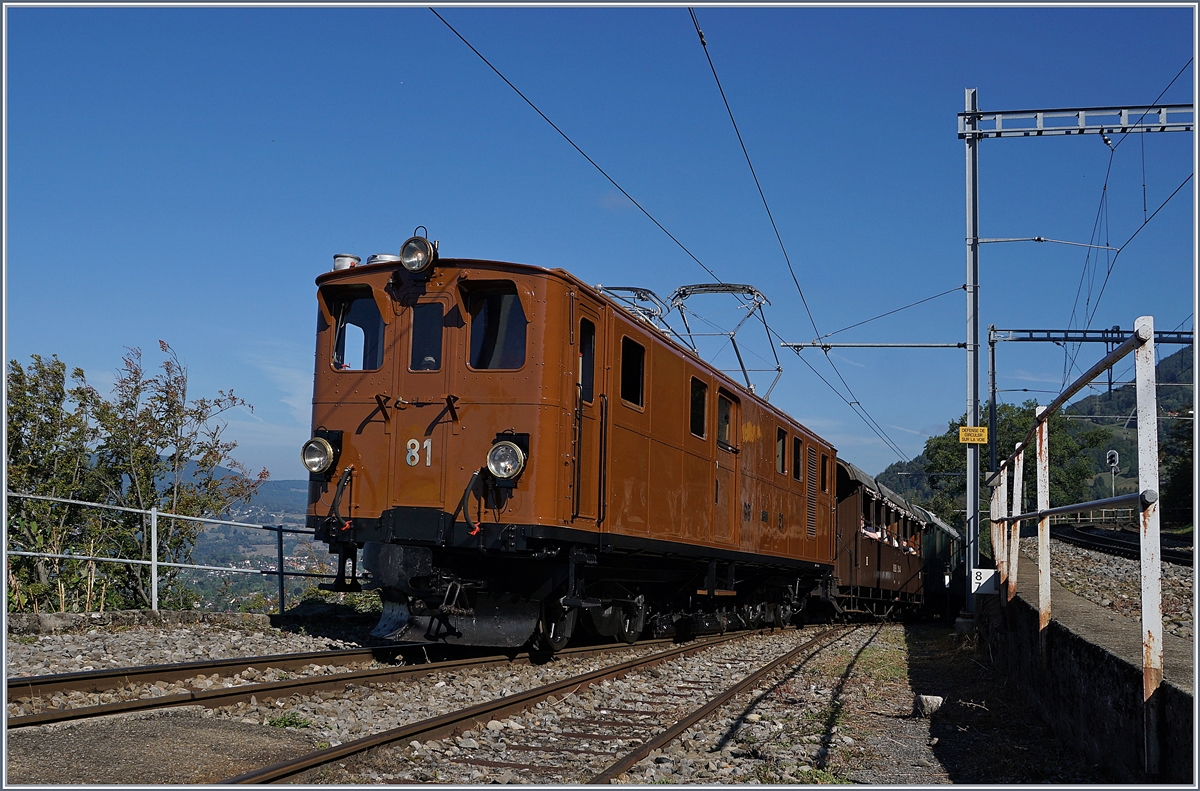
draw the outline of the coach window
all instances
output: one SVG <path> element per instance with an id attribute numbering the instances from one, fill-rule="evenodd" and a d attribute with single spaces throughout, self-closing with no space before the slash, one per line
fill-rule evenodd
<path id="1" fill-rule="evenodd" d="M 777 434 L 775 454 L 776 473 L 783 474 L 786 472 L 786 456 L 787 432 L 784 428 L 777 428 Z"/>
<path id="2" fill-rule="evenodd" d="M 717 441 L 719 446 L 727 450 L 733 450 L 732 437 L 733 439 L 732 424 L 733 402 L 722 394 L 718 394 L 717 423 Z"/>
<path id="3" fill-rule="evenodd" d="M 706 438 L 706 406 L 708 385 L 693 376 L 691 380 L 690 415 L 690 430 L 693 435 L 702 438 Z"/>
<path id="4" fill-rule="evenodd" d="M 579 362 L 578 381 L 581 385 L 582 395 L 582 400 L 587 403 L 592 403 L 594 398 L 595 348 L 595 326 L 589 319 L 581 319 L 580 324 Z"/>
<path id="5" fill-rule="evenodd" d="M 627 337 L 622 337 L 621 379 L 621 400 L 640 407 L 644 405 L 645 348 Z"/>
<path id="6" fill-rule="evenodd" d="M 802 440 L 798 437 L 793 437 L 792 460 L 792 477 L 797 481 L 801 480 L 802 460 Z"/>
<path id="7" fill-rule="evenodd" d="M 436 303 L 417 303 L 412 310 L 412 319 L 410 371 L 439 371 L 441 366 L 443 323 L 443 305 Z"/>
<path id="8" fill-rule="evenodd" d="M 828 457 L 825 453 L 821 455 L 820 484 L 821 491 L 826 492 L 828 491 Z"/>
<path id="9" fill-rule="evenodd" d="M 328 307 L 334 318 L 336 331 L 331 364 L 337 370 L 377 370 L 382 367 L 384 336 L 384 324 L 370 286 L 334 291 L 326 295 Z"/>
<path id="10" fill-rule="evenodd" d="M 470 367 L 474 369 L 519 369 L 524 365 L 527 321 L 514 283 L 507 281 L 501 283 L 471 289 L 467 294 L 467 305 L 471 323 L 470 336 Z"/>

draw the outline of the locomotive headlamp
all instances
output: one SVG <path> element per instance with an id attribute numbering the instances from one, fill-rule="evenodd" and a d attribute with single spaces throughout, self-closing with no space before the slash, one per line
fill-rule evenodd
<path id="1" fill-rule="evenodd" d="M 334 462 L 334 450 L 331 444 L 325 438 L 315 437 L 306 442 L 302 447 L 302 461 L 306 469 L 313 474 L 319 474 L 328 470 Z"/>
<path id="2" fill-rule="evenodd" d="M 487 466 L 490 472 L 498 478 L 505 479 L 515 478 L 524 468 L 526 459 L 524 453 L 519 446 L 513 442 L 505 440 L 498 442 L 492 446 L 487 455 Z"/>
<path id="3" fill-rule="evenodd" d="M 420 236 L 414 236 L 406 241 L 402 246 L 400 252 L 400 263 L 409 272 L 418 273 L 428 269 L 436 258 L 436 247 L 427 239 Z"/>

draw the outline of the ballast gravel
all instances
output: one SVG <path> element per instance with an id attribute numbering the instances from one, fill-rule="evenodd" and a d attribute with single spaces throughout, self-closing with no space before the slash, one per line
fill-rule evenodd
<path id="1" fill-rule="evenodd" d="M 488 723 L 453 738 L 380 748 L 361 758 L 311 773 L 299 781 L 330 783 L 435 783 L 468 784 L 490 782 L 584 783 L 616 758 L 749 674 L 815 636 L 822 629 L 810 628 L 802 630 L 787 630 L 737 640 L 562 696 L 549 698 L 524 713 Z M 440 690 L 451 697 L 432 703 L 421 719 L 495 697 L 495 686 L 485 678 L 460 678 L 422 690 L 428 700 Z M 689 731 L 690 744 L 705 755 L 703 761 L 685 764 L 695 770 L 685 782 L 746 782 L 748 776 L 726 761 L 707 769 L 715 759 L 708 752 L 714 743 L 697 741 L 703 730 Z M 557 675 L 549 665 L 539 669 L 535 685 L 550 683 Z M 579 674 L 591 668 L 577 661 L 563 676 Z M 512 683 L 508 677 L 495 683 Z M 397 718 L 395 728 L 407 718 Z"/>
<path id="2" fill-rule="evenodd" d="M 338 692 L 324 691 L 265 701 L 254 700 L 214 709 L 215 717 L 250 724 L 261 724 L 300 729 L 330 746 L 438 716 L 470 706 L 521 692 L 565 678 L 593 671 L 605 666 L 631 660 L 662 649 L 658 646 L 628 649 L 591 657 L 562 657 L 545 664 L 530 665 L 517 663 L 508 666 L 439 671 L 412 680 L 350 685 Z"/>
<path id="3" fill-rule="evenodd" d="M 316 637 L 268 627 L 249 629 L 206 624 L 167 628 L 142 626 L 114 630 L 94 629 L 73 633 L 30 635 L 6 635 L 6 672 L 8 677 L 44 675 L 146 665 L 308 652 L 360 647 L 358 643 L 323 637 Z"/>
<path id="4" fill-rule="evenodd" d="M 985 664 L 988 658 L 945 626 L 862 625 L 791 667 L 781 669 L 633 767 L 618 784 L 892 783 L 1107 782 L 1103 772 L 1076 761 Z M 153 720 L 158 738 L 170 745 L 218 745 L 235 737 L 246 755 L 215 748 L 164 764 L 161 753 L 143 750 L 146 738 L 118 717 L 21 730 L 10 746 L 10 782 L 99 782 L 98 757 L 115 752 L 125 756 L 120 776 L 154 784 L 217 782 L 247 769 L 534 687 L 662 648 L 646 646 L 578 660 L 565 657 L 543 664 L 442 672 L 389 684 L 355 685 L 340 693 L 323 692 L 202 711 L 199 719 L 172 715 Z M 621 755 L 757 668 L 826 628 L 809 627 L 749 637 L 535 705 L 521 714 L 484 723 L 453 738 L 392 745 L 296 777 L 300 783 L 572 783 L 586 781 Z M 347 643 L 268 629 L 191 627 L 187 629 L 121 629 L 83 634 L 9 638 L 9 649 L 20 648 L 19 666 L 63 673 L 97 661 L 89 648 L 104 643 L 104 652 L 122 665 L 146 664 L 149 653 L 162 657 L 197 649 L 175 661 L 351 647 Z M 945 704 L 928 719 L 913 715 L 914 694 L 943 696 Z M 52 748 L 41 734 L 58 733 L 73 734 L 67 752 Z M 263 750 L 272 743 L 280 748 L 271 758 Z"/>
<path id="5" fill-rule="evenodd" d="M 798 784 L 853 783 L 917 785 L 951 783 L 1106 782 L 1104 773 L 1075 759 L 1011 690 L 1001 691 L 1000 678 L 983 666 L 974 644 L 942 626 L 864 625 L 777 671 L 617 777 L 617 784 Z M 336 784 L 483 783 L 558 784 L 585 783 L 623 755 L 766 663 L 814 636 L 821 626 L 740 640 L 541 703 L 524 713 L 489 722 L 455 737 L 384 747 L 305 774 L 295 782 Z M 943 696 L 945 704 L 928 719 L 912 713 L 917 693 Z"/>
<path id="6" fill-rule="evenodd" d="M 1141 573 L 1139 560 L 1107 554 L 1050 538 L 1051 576 L 1073 593 L 1130 618 L 1139 619 L 1141 603 Z M 1177 637 L 1188 639 L 1194 636 L 1194 567 L 1162 562 L 1162 606 L 1164 631 Z M 1023 537 L 1021 546 L 1024 553 L 1033 558 L 1037 557 L 1037 538 Z"/>
<path id="7" fill-rule="evenodd" d="M 297 634 L 271 628 L 249 629 L 229 628 L 217 625 L 201 624 L 188 627 L 162 628 L 141 626 L 112 631 L 90 629 L 82 633 L 8 636 L 6 646 L 7 678 L 37 676 L 153 664 L 239 658 L 342 649 L 358 646 L 341 640 Z M 159 697 L 183 692 L 276 681 L 299 676 L 315 676 L 346 672 L 373 667 L 375 663 L 354 665 L 312 664 L 298 670 L 285 671 L 267 666 L 225 675 L 219 673 L 201 674 L 181 681 L 134 684 L 98 693 L 71 691 L 47 698 L 18 696 L 7 700 L 7 714 L 12 717 L 35 714 L 46 710 L 96 706 L 120 701 Z"/>

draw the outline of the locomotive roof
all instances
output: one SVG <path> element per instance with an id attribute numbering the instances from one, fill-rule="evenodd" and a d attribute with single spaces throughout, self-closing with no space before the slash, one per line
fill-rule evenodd
<path id="1" fill-rule="evenodd" d="M 438 262 L 448 267 L 467 268 L 477 267 L 557 277 L 587 291 L 590 296 L 597 299 L 655 330 L 655 336 L 709 368 L 742 394 L 758 400 L 764 407 L 786 417 L 797 425 L 804 426 L 798 420 L 772 404 L 757 393 L 749 390 L 713 366 L 692 350 L 618 301 L 598 288 L 587 283 L 567 270 L 557 267 L 552 269 L 534 265 L 484 259 L 450 258 L 438 258 Z M 353 277 L 361 273 L 374 273 L 382 271 L 404 271 L 395 261 L 367 265 L 361 264 L 347 269 L 326 271 L 316 278 L 316 285 L 321 286 L 332 281 Z M 821 438 L 822 443 L 830 445 L 836 456 L 836 449 L 827 439 Z M 818 435 L 805 427 L 814 436 Z"/>

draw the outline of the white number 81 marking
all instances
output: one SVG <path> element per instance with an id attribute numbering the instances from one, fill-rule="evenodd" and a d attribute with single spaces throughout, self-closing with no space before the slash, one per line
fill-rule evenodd
<path id="1" fill-rule="evenodd" d="M 422 444 L 416 438 L 407 440 L 406 446 L 407 450 L 406 457 L 406 463 L 410 466 L 416 466 L 420 460 L 419 451 L 423 447 L 425 451 L 425 466 L 431 466 L 432 456 L 432 443 L 431 439 L 425 439 Z"/>

